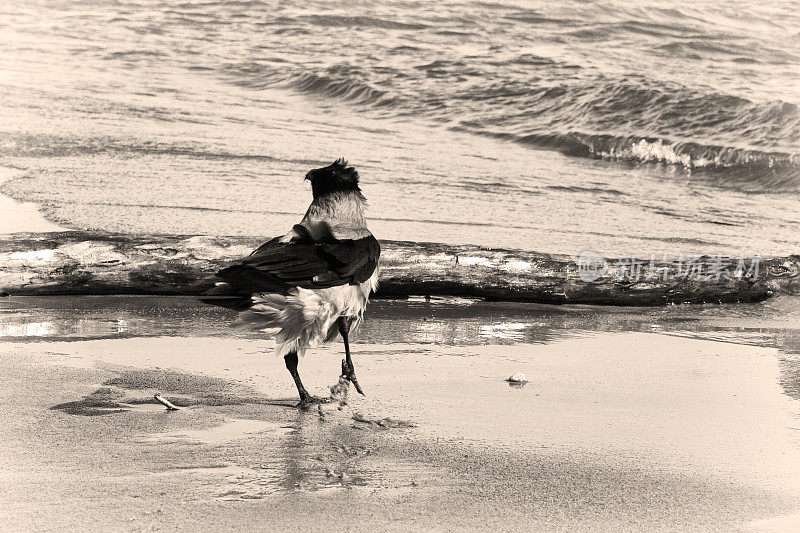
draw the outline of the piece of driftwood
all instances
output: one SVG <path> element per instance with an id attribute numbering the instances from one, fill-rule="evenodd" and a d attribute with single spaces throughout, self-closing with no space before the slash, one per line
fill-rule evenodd
<path id="1" fill-rule="evenodd" d="M 800 256 L 762 259 L 712 256 L 677 258 L 671 260 L 622 258 L 576 257 L 521 251 L 491 249 L 477 246 L 393 241 L 382 241 L 381 272 L 378 297 L 453 296 L 560 304 L 573 303 L 624 305 L 656 305 L 687 302 L 749 302 L 762 300 L 777 292 L 800 294 Z M 126 235 L 70 231 L 46 233 L 21 233 L 0 235 L 0 291 L 15 295 L 94 294 L 200 294 L 211 286 L 210 275 L 228 263 L 248 254 L 262 242 L 263 238 L 245 237 Z"/>
<path id="2" fill-rule="evenodd" d="M 154 399 L 166 407 L 166 409 L 171 411 L 176 410 L 180 410 L 180 408 L 176 406 L 160 395 L 155 393 L 154 398 Z"/>

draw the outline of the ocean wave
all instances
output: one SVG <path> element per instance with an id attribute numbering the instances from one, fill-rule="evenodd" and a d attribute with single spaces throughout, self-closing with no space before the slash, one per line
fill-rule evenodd
<path id="1" fill-rule="evenodd" d="M 366 83 L 350 79 L 338 79 L 328 76 L 306 73 L 293 78 L 290 83 L 293 88 L 304 92 L 342 99 L 348 101 L 379 106 L 393 105 L 394 100 L 387 91 L 377 89 Z"/>
<path id="2" fill-rule="evenodd" d="M 327 27 L 367 27 L 385 29 L 416 30 L 428 28 L 429 26 L 425 24 L 416 22 L 403 22 L 366 16 L 350 16 L 328 15 L 311 15 L 300 18 L 312 24 Z"/>
<path id="3" fill-rule="evenodd" d="M 524 10 L 522 11 L 503 15 L 503 19 L 524 23 L 536 25 L 565 25 L 576 22 L 576 19 L 566 18 L 555 18 L 542 15 L 532 10 Z"/>
<path id="4" fill-rule="evenodd" d="M 682 40 L 660 45 L 656 49 L 669 57 L 681 56 L 693 59 L 702 59 L 731 57 L 732 62 L 756 64 L 762 63 L 781 64 L 794 64 L 799 58 L 785 51 L 773 49 L 754 49 L 746 43 L 716 43 L 705 40 Z"/>
<path id="5" fill-rule="evenodd" d="M 161 142 L 135 139 L 128 137 L 97 136 L 93 137 L 76 137 L 65 135 L 0 135 L 0 158 L 38 158 L 107 155 L 132 155 L 162 157 L 184 157 L 209 160 L 249 160 L 286 163 L 303 166 L 317 165 L 319 161 L 313 159 L 280 157 L 256 152 L 244 152 L 224 150 L 215 150 L 201 144 L 169 141 Z M 28 169 L 25 165 L 16 167 L 10 162 L 4 162 L 4 166 L 24 169 Z"/>
<path id="6" fill-rule="evenodd" d="M 356 104 L 375 107 L 393 107 L 401 103 L 401 98 L 362 80 L 365 76 L 357 68 L 344 65 L 335 65 L 320 73 L 312 72 L 291 73 L 287 74 L 262 63 L 248 63 L 228 65 L 225 70 L 228 75 L 234 77 L 234 84 L 255 89 L 279 87 L 317 96 L 341 100 Z"/>
<path id="7" fill-rule="evenodd" d="M 538 148 L 554 149 L 568 155 L 598 158 L 646 164 L 662 164 L 679 166 L 687 171 L 687 175 L 708 180 L 715 184 L 749 192 L 800 192 L 800 155 L 777 152 L 770 152 L 720 146 L 712 146 L 689 142 L 673 142 L 668 139 L 574 133 L 545 135 L 529 135 L 517 137 L 515 141 Z"/>
<path id="8" fill-rule="evenodd" d="M 112 52 L 102 57 L 103 60 L 112 60 L 129 59 L 136 60 L 144 58 L 161 58 L 166 57 L 167 54 L 156 50 L 138 49 L 131 50 L 125 50 Z"/>

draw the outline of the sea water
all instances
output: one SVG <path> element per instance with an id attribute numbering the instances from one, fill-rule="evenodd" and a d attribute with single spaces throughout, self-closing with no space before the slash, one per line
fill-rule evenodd
<path id="1" fill-rule="evenodd" d="M 575 254 L 588 249 L 604 255 L 706 253 L 784 255 L 798 252 L 800 210 L 800 14 L 791 1 L 594 2 L 448 1 L 435 3 L 401 0 L 355 2 L 122 0 L 5 0 L 0 7 L 0 165 L 21 171 L 1 188 L 5 195 L 39 204 L 50 219 L 69 227 L 130 233 L 274 235 L 284 233 L 304 212 L 312 194 L 304 172 L 344 156 L 358 169 L 369 204 L 370 226 L 378 238 L 458 243 Z"/>

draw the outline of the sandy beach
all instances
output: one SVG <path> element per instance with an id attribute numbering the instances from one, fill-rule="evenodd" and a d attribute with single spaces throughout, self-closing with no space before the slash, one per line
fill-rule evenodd
<path id="1" fill-rule="evenodd" d="M 272 340 L 227 331 L 227 312 L 200 306 L 191 298 L 121 297 L 11 298 L 0 299 L 0 344 L 4 357 L 0 447 L 3 456 L 1 520 L 4 531 L 86 530 L 125 531 L 178 530 L 442 530 L 498 528 L 504 530 L 619 530 L 790 531 L 797 527 L 800 508 L 798 332 L 790 298 L 743 306 L 681 306 L 653 309 L 530 306 L 462 301 L 376 301 L 354 347 L 355 364 L 367 397 L 349 396 L 349 405 L 326 404 L 320 409 L 296 410 L 294 386 L 281 362 L 271 354 Z M 325 397 L 338 376 L 340 345 L 313 350 L 301 363 L 300 372 L 311 392 Z M 170 412 L 151 398 L 158 392 L 184 409 Z M 520 371 L 528 377 L 525 386 L 512 386 L 503 379 Z"/>

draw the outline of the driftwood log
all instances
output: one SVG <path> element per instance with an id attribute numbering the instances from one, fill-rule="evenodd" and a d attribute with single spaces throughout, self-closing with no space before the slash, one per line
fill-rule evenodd
<path id="1" fill-rule="evenodd" d="M 559 304 L 574 303 L 625 305 L 659 305 L 671 303 L 732 302 L 760 301 L 779 291 L 800 294 L 800 256 L 777 258 L 725 258 L 709 256 L 663 260 L 624 258 L 575 257 L 520 251 L 490 249 L 478 246 L 389 241 L 383 241 L 379 297 L 436 296 L 456 296 Z M 263 239 L 250 237 L 126 235 L 71 231 L 46 233 L 21 233 L 0 235 L 0 292 L 12 295 L 101 294 L 200 294 L 210 287 L 209 277 L 220 268 L 250 253 Z"/>
<path id="2" fill-rule="evenodd" d="M 163 397 L 159 394 L 155 394 L 154 399 L 166 407 L 167 410 L 170 411 L 180 410 L 180 408 L 176 406 Z"/>

